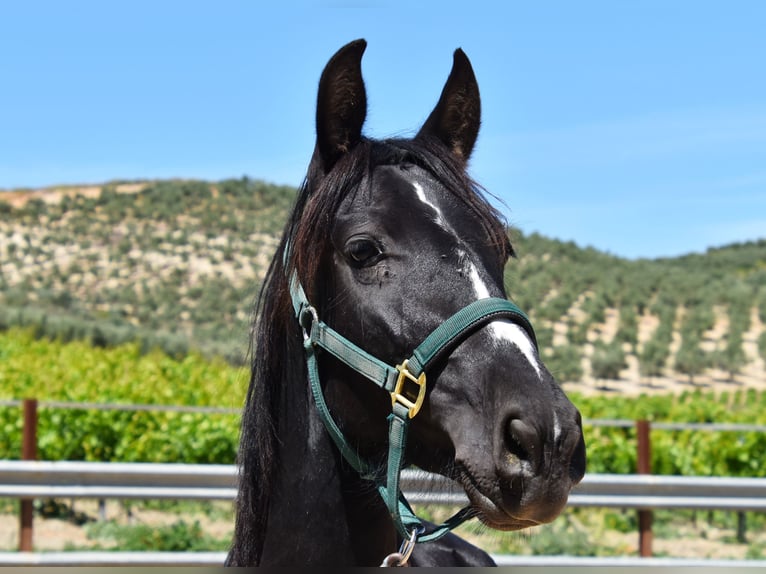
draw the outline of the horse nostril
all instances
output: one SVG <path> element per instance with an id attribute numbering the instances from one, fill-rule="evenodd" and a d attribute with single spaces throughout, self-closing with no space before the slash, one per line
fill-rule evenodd
<path id="1" fill-rule="evenodd" d="M 584 439 L 581 431 L 570 460 L 569 469 L 569 476 L 572 481 L 572 485 L 577 484 L 583 479 L 586 467 L 586 449 Z"/>
<path id="2" fill-rule="evenodd" d="M 540 456 L 541 450 L 541 445 L 539 436 L 535 428 L 518 418 L 515 418 L 510 420 L 506 427 L 505 437 L 505 456 L 507 464 L 514 465 L 524 461 L 535 465 Z"/>

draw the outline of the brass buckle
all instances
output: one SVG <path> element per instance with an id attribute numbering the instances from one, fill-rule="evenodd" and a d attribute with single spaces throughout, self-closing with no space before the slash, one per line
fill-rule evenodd
<path id="1" fill-rule="evenodd" d="M 402 364 L 395 367 L 400 372 L 394 390 L 391 394 L 392 400 L 392 406 L 398 402 L 408 408 L 408 412 L 409 418 L 413 418 L 419 411 L 422 406 L 425 397 L 426 385 L 426 376 L 424 372 L 417 378 L 410 373 L 407 367 L 408 361 L 404 360 Z M 405 390 L 405 383 L 411 383 L 418 387 L 417 391 L 409 384 Z"/>

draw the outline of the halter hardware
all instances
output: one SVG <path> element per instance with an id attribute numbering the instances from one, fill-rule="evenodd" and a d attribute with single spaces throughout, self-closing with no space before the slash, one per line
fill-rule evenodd
<path id="1" fill-rule="evenodd" d="M 406 567 L 417 542 L 418 542 L 418 537 L 423 531 L 423 529 L 414 528 L 412 531 L 410 536 L 404 538 L 398 552 L 391 553 L 385 558 L 381 564 L 381 567 Z"/>
<path id="2" fill-rule="evenodd" d="M 406 358 L 402 364 L 396 366 L 396 369 L 399 373 L 394 391 L 391 392 L 392 406 L 399 403 L 405 406 L 408 410 L 408 418 L 414 418 L 422 406 L 425 397 L 426 387 L 426 376 L 425 372 L 421 372 L 419 376 L 415 377 L 408 369 L 408 361 Z M 413 385 L 417 387 L 417 391 L 413 393 Z M 410 382 L 407 386 L 405 390 L 405 383 Z"/>
<path id="3" fill-rule="evenodd" d="M 524 328 L 536 347 L 534 331 L 525 314 L 511 301 L 498 298 L 489 298 L 476 301 L 461 309 L 430 333 L 408 358 L 394 368 L 366 352 L 321 321 L 315 308 L 310 304 L 297 276 L 297 272 L 293 270 L 289 278 L 289 288 L 295 314 L 303 333 L 309 383 L 319 415 L 328 433 L 345 460 L 365 479 L 373 481 L 388 509 L 396 529 L 410 548 L 415 544 L 438 539 L 477 514 L 473 508 L 465 507 L 429 532 L 425 532 L 424 524 L 414 513 L 399 487 L 401 471 L 403 467 L 409 422 L 421 409 L 426 393 L 426 371 L 432 364 L 448 354 L 468 336 L 491 321 L 501 319 L 510 320 Z M 320 347 L 391 395 L 393 412 L 388 416 L 389 428 L 389 452 L 386 472 L 384 476 L 378 467 L 361 458 L 357 450 L 349 443 L 336 423 L 326 403 L 319 378 L 318 353 Z M 289 247 L 284 254 L 285 265 L 289 254 Z"/>

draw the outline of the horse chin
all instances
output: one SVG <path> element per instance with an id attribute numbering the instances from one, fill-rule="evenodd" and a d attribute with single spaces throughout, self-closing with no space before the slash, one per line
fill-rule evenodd
<path id="1" fill-rule="evenodd" d="M 502 508 L 488 497 L 478 492 L 474 492 L 468 496 L 472 507 L 475 510 L 477 519 L 490 528 L 501 531 L 515 531 L 541 525 L 552 521 L 558 516 L 563 508 L 554 512 L 548 514 L 542 519 L 522 517 L 516 516 L 507 510 Z"/>
<path id="2" fill-rule="evenodd" d="M 457 479 L 464 489 L 477 519 L 490 528 L 502 531 L 516 531 L 552 522 L 565 508 L 568 496 L 568 490 L 565 492 L 558 488 L 540 489 L 539 484 L 533 485 L 537 481 L 531 477 L 520 478 L 521 483 L 529 482 L 529 484 L 521 484 L 519 489 L 503 488 L 496 482 L 480 480 L 465 472 L 461 472 Z M 530 496 L 534 491 L 541 493 L 540 497 Z M 481 488 L 482 483 L 487 488 Z"/>
<path id="3" fill-rule="evenodd" d="M 499 507 L 487 497 L 477 493 L 478 494 L 470 497 L 472 507 L 476 512 L 476 518 L 485 525 L 495 530 L 504 531 L 516 531 L 540 525 L 541 523 L 534 520 L 523 519 L 514 517 L 503 510 Z"/>

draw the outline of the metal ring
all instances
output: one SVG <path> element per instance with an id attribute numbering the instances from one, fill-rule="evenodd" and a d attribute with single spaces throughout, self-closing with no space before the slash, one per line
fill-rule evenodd
<path id="1" fill-rule="evenodd" d="M 403 557 L 400 553 L 396 552 L 386 556 L 380 566 L 383 567 L 400 567 L 404 565 Z"/>
<path id="2" fill-rule="evenodd" d="M 318 315 L 316 310 L 312 305 L 307 305 L 301 309 L 299 316 L 299 324 L 301 325 L 303 332 L 304 340 L 308 340 L 310 337 L 310 330 L 314 323 L 319 321 Z"/>

